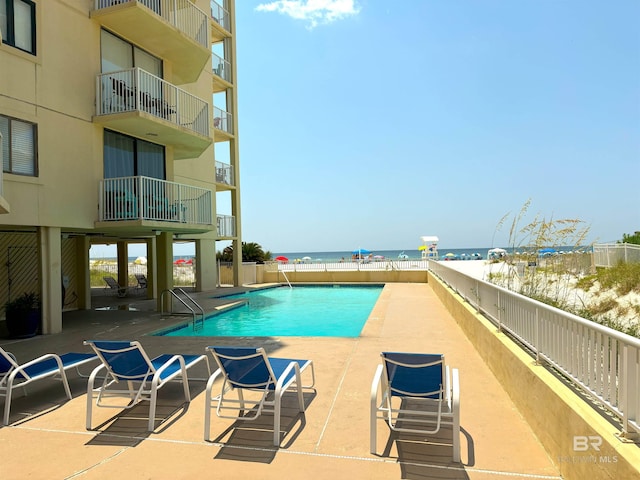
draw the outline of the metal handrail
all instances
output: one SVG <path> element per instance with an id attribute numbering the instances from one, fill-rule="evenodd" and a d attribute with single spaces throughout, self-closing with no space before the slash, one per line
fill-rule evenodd
<path id="1" fill-rule="evenodd" d="M 174 292 L 175 290 L 179 291 L 183 295 L 196 307 L 200 310 L 201 318 L 201 323 L 200 328 L 204 328 L 204 321 L 205 315 L 206 315 L 204 310 L 185 290 L 180 287 L 174 287 Z M 196 318 L 194 318 L 194 322 L 193 326 L 194 330 L 195 330 L 197 326 L 196 322 Z"/>
<path id="2" fill-rule="evenodd" d="M 199 309 L 201 317 L 200 327 L 201 329 L 204 325 L 205 310 L 190 296 L 180 287 L 176 287 L 174 290 L 170 289 L 164 290 L 161 294 L 161 315 L 164 315 L 164 294 L 169 293 L 187 308 L 192 313 L 193 325 L 194 331 L 197 327 L 197 315 L 196 311 L 179 296 L 176 292 L 176 290 L 183 294 L 191 303 L 193 305 Z M 169 312 L 173 314 L 173 311 Z"/>

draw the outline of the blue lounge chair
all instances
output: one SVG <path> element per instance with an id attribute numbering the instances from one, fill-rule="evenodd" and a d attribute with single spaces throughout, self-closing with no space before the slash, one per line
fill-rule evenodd
<path id="1" fill-rule="evenodd" d="M 148 431 L 153 431 L 155 426 L 155 416 L 157 401 L 157 391 L 168 382 L 179 376 L 183 384 L 184 393 L 186 402 L 190 402 L 187 370 L 203 360 L 206 364 L 207 370 L 210 376 L 209 362 L 206 355 L 181 355 L 166 354 L 150 359 L 138 341 L 84 341 L 85 345 L 91 345 L 103 364 L 94 369 L 89 378 L 87 393 L 87 407 L 86 426 L 87 430 L 91 430 L 93 400 L 96 399 L 96 406 L 111 408 L 129 409 L 144 400 L 150 400 Z M 101 400 L 115 397 L 126 397 L 127 403 L 116 405 L 112 403 L 104 404 Z M 101 386 L 94 388 L 96 377 L 101 373 L 105 375 Z"/>
<path id="2" fill-rule="evenodd" d="M 439 354 L 383 352 L 381 356 L 383 361 L 377 368 L 371 387 L 370 436 L 370 452 L 376 455 L 376 427 L 378 418 L 385 418 L 392 431 L 417 434 L 437 434 L 442 425 L 451 425 L 453 433 L 453 461 L 460 462 L 460 398 L 458 369 L 452 369 L 450 378 L 449 366 L 445 366 L 444 356 Z"/>
<path id="3" fill-rule="evenodd" d="M 263 412 L 274 412 L 274 422 L 273 442 L 276 447 L 280 445 L 281 402 L 283 394 L 291 387 L 296 388 L 300 413 L 305 410 L 303 395 L 303 389 L 313 389 L 316 380 L 312 360 L 305 360 L 278 358 L 269 358 L 263 348 L 236 347 L 219 347 L 211 346 L 206 349 L 213 355 L 218 367 L 207 383 L 205 403 L 205 441 L 210 441 L 210 425 L 211 411 L 217 401 L 216 414 L 222 418 L 251 421 L 257 419 Z M 251 408 L 253 415 L 244 415 L 246 408 L 243 391 L 258 393 L 257 405 Z M 219 396 L 212 397 L 213 384 L 221 374 L 224 380 Z M 311 366 L 311 384 L 303 385 L 301 375 L 307 368 Z M 237 390 L 238 400 L 226 398 L 226 393 L 233 389 Z M 222 415 L 223 410 L 237 411 L 236 415 Z"/>
<path id="4" fill-rule="evenodd" d="M 62 355 L 50 354 L 43 355 L 22 365 L 18 364 L 14 355 L 6 351 L 0 347 L 0 395 L 5 397 L 3 424 L 8 426 L 13 388 L 21 387 L 25 388 L 28 384 L 41 379 L 59 376 L 63 383 L 68 399 L 72 398 L 71 392 L 65 372 L 72 368 L 77 368 L 87 363 L 97 359 L 97 355 L 90 353 L 67 353 Z"/>

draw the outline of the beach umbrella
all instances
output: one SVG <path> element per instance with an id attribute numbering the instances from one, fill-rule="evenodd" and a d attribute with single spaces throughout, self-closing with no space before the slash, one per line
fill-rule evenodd
<path id="1" fill-rule="evenodd" d="M 557 251 L 553 248 L 542 248 L 544 249 L 540 249 L 539 252 L 544 254 L 545 253 L 554 253 Z"/>
<path id="2" fill-rule="evenodd" d="M 309 262 L 313 259 L 310 258 L 312 257 L 306 256 L 302 258 L 302 261 L 305 262 Z"/>
<path id="3" fill-rule="evenodd" d="M 371 253 L 372 252 L 366 249 L 357 249 L 352 252 L 352 254 L 357 255 L 367 255 Z"/>
<path id="4" fill-rule="evenodd" d="M 286 257 L 282 256 L 279 256 L 275 258 L 276 261 L 281 262 L 287 262 L 290 260 Z"/>
<path id="5" fill-rule="evenodd" d="M 174 261 L 174 265 L 181 265 L 185 264 L 186 260 L 182 258 L 181 258 Z"/>
<path id="6" fill-rule="evenodd" d="M 419 252 L 420 251 L 426 250 L 427 246 L 425 245 L 420 245 L 418 248 Z"/>

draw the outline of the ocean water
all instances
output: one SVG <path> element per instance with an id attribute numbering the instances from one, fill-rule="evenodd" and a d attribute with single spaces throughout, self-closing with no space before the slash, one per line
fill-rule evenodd
<path id="1" fill-rule="evenodd" d="M 352 256 L 352 251 L 315 252 L 282 252 L 272 253 L 272 258 L 274 259 L 279 256 L 283 256 L 292 261 L 306 257 L 310 257 L 314 261 L 320 261 L 328 263 L 339 262 L 343 259 L 350 260 Z M 397 260 L 401 254 L 407 255 L 409 259 L 418 260 L 422 258 L 422 252 L 416 249 L 410 250 L 375 250 L 367 249 L 374 255 L 384 256 L 386 259 Z M 475 253 L 481 254 L 482 258 L 487 258 L 487 253 L 490 247 L 480 247 L 476 248 L 444 249 L 439 248 L 438 252 L 441 259 L 446 253 L 452 253 L 460 257 L 464 254 L 469 256 Z"/>

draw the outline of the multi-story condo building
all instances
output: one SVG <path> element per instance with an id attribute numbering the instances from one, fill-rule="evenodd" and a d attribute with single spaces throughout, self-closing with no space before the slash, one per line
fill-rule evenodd
<path id="1" fill-rule="evenodd" d="M 173 250 L 175 241 L 195 242 L 195 287 L 200 292 L 217 286 L 216 241 L 232 241 L 234 248 L 234 283 L 241 284 L 241 231 L 236 81 L 235 0 L 0 0 L 0 156 L 3 165 L 0 189 L 0 304 L 25 292 L 37 292 L 42 302 L 42 333 L 61 332 L 63 308 L 91 309 L 89 250 L 92 244 L 118 245 L 118 282 L 127 284 L 128 247 L 133 244 L 146 244 L 148 297 L 156 299 L 160 308 L 161 292 L 173 287 Z M 230 212 L 216 211 L 216 196 L 227 195 Z"/>

